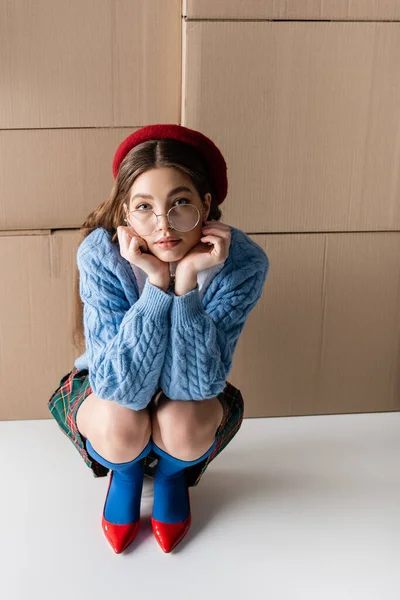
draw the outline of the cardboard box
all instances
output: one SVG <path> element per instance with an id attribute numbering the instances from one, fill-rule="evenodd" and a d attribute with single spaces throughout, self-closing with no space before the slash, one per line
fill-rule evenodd
<path id="1" fill-rule="evenodd" d="M 183 15 L 188 19 L 239 19 L 309 20 L 400 20 L 400 0 L 266 0 L 210 0 L 183 0 Z"/>
<path id="2" fill-rule="evenodd" d="M 400 152 L 399 135 L 400 109 L 400 23 L 254 22 L 189 22 L 185 24 L 184 40 L 185 72 L 184 81 L 183 124 L 209 135 L 221 149 L 227 159 L 229 184 L 228 197 L 221 208 L 231 224 L 251 233 L 341 231 L 383 231 L 400 229 Z"/>
<path id="3" fill-rule="evenodd" d="M 367 234 L 261 235 L 251 236 L 269 253 L 270 272 L 261 300 L 249 317 L 237 346 L 232 369 L 228 379 L 243 392 L 247 417 L 281 416 L 395 410 L 400 409 L 400 394 L 398 374 L 399 346 L 400 233 L 371 233 Z M 58 386 L 60 379 L 73 368 L 74 361 L 80 354 L 73 346 L 71 338 L 73 277 L 80 235 L 78 231 L 43 231 L 0 234 L 0 271 L 4 284 L 0 292 L 0 338 L 1 342 L 0 379 L 0 420 L 17 419 L 52 418 L 47 408 L 47 401 Z"/>
<path id="4" fill-rule="evenodd" d="M 50 414 L 47 408 L 47 401 L 55 390 L 62 376 L 72 369 L 74 360 L 80 354 L 73 347 L 71 334 L 73 277 L 77 249 L 80 239 L 79 231 L 31 231 L 0 234 L 0 271 L 3 284 L 0 291 L 0 349 L 1 353 L 0 366 L 1 389 L 0 394 L 0 420 L 47 418 Z"/>
<path id="5" fill-rule="evenodd" d="M 0 40 L 2 99 L 0 106 L 0 128 L 20 128 L 138 126 L 153 122 L 169 122 L 178 123 L 180 118 L 181 6 L 180 0 L 149 0 L 145 2 L 126 0 L 71 0 L 64 2 L 49 0 L 0 0 L 0 21 L 2 25 Z"/>
<path id="6" fill-rule="evenodd" d="M 237 347 L 230 381 L 241 389 L 245 402 L 247 417 L 256 417 L 391 411 L 400 409 L 399 352 L 400 302 L 400 233 L 382 233 L 257 235 L 251 237 L 267 251 L 270 261 L 270 271 L 262 299 L 250 315 Z"/>
<path id="7" fill-rule="evenodd" d="M 119 143 L 136 128 L 104 128 L 100 129 L 0 130 L 0 230 L 16 230 L 44 228 L 79 228 L 90 212 L 109 197 L 113 183 L 112 162 L 115 151 Z"/>

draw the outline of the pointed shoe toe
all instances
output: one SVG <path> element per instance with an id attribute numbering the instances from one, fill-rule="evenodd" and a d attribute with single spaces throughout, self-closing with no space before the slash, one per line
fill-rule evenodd
<path id="1" fill-rule="evenodd" d="M 188 518 L 181 522 L 174 524 L 170 524 L 157 521 L 153 518 L 151 519 L 153 532 L 156 539 L 162 550 L 166 553 L 170 552 L 180 543 L 187 533 L 191 524 L 191 514 L 189 514 Z"/>
<path id="2" fill-rule="evenodd" d="M 131 543 L 135 538 L 139 529 L 140 521 L 133 522 L 135 523 L 119 525 L 108 522 L 103 515 L 102 522 L 102 528 L 107 539 L 115 552 L 118 554 L 122 553 Z"/>

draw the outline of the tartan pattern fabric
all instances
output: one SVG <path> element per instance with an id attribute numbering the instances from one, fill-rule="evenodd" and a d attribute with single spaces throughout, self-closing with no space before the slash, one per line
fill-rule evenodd
<path id="1" fill-rule="evenodd" d="M 80 406 L 83 401 L 92 391 L 89 383 L 88 370 L 80 370 L 74 367 L 72 371 L 65 375 L 61 380 L 58 388 L 53 394 L 48 403 L 48 408 L 62 430 L 70 439 L 75 446 L 87 465 L 91 468 L 95 477 L 107 476 L 108 471 L 105 467 L 90 457 L 86 450 L 85 443 L 85 439 L 80 433 L 77 427 L 76 420 L 76 415 Z"/>
<path id="2" fill-rule="evenodd" d="M 77 428 L 76 417 L 79 408 L 84 399 L 93 392 L 89 382 L 88 370 L 74 367 L 69 373 L 62 377 L 58 387 L 52 395 L 48 402 L 48 407 L 52 415 L 65 435 L 70 439 L 95 477 L 103 477 L 107 475 L 109 470 L 98 462 L 87 453 L 85 443 L 86 439 L 82 436 Z M 186 480 L 189 487 L 196 486 L 210 463 L 227 445 L 236 434 L 242 424 L 244 406 L 241 392 L 227 381 L 225 389 L 217 396 L 223 407 L 223 417 L 220 425 L 216 433 L 216 447 L 210 456 L 203 462 L 186 469 Z M 153 478 L 155 471 L 155 464 L 158 458 L 151 452 L 144 460 L 144 473 Z M 161 392 L 158 388 L 155 397 Z"/>

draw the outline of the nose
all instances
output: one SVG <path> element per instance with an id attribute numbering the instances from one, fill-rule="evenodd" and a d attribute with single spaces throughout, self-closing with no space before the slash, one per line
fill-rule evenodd
<path id="1" fill-rule="evenodd" d="M 165 215 L 159 215 L 157 218 L 158 223 L 157 224 L 157 229 L 167 230 L 172 228 L 168 220 L 167 215 L 168 214 L 163 214 Z"/>

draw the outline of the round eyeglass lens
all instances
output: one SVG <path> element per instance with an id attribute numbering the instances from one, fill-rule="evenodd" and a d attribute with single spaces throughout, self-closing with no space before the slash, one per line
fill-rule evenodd
<path id="1" fill-rule="evenodd" d="M 168 214 L 170 225 L 176 230 L 182 232 L 189 231 L 195 227 L 199 222 L 200 214 L 199 210 L 193 205 L 188 204 L 186 205 L 181 205 L 171 208 Z M 155 214 L 152 210 L 135 210 L 130 213 L 130 219 L 132 227 L 137 231 L 138 235 L 149 235 L 154 232 L 157 226 L 157 218 Z"/>
<path id="2" fill-rule="evenodd" d="M 178 231 L 183 232 L 188 231 L 192 229 L 198 224 L 200 216 L 199 210 L 193 205 L 188 204 L 186 205 L 182 205 L 176 206 L 171 209 L 169 213 L 169 220 L 172 227 Z"/>

